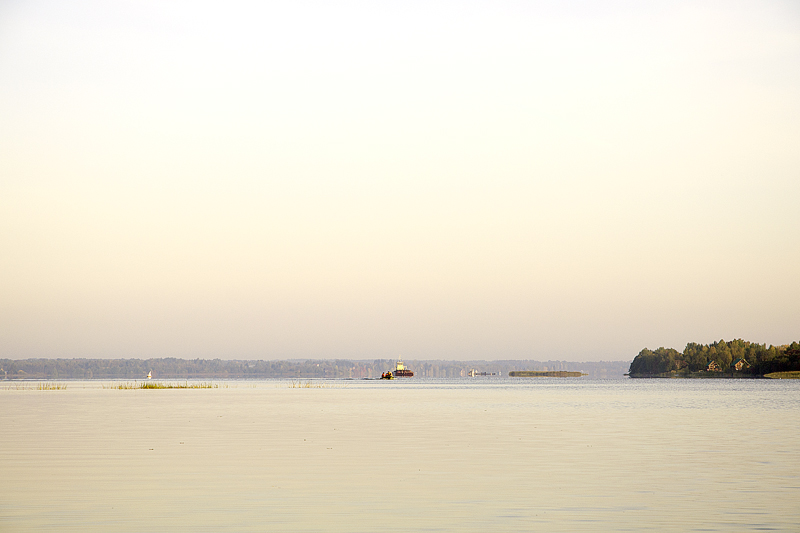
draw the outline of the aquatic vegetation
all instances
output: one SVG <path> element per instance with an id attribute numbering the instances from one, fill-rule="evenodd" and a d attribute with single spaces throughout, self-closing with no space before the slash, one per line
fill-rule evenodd
<path id="1" fill-rule="evenodd" d="M 45 382 L 41 382 L 37 383 L 16 383 L 2 387 L 7 390 L 40 390 L 44 391 L 57 390 L 64 390 L 68 387 L 66 383 Z"/>
<path id="2" fill-rule="evenodd" d="M 64 383 L 40 383 L 36 385 L 36 390 L 65 390 L 68 386 Z"/>
<path id="3" fill-rule="evenodd" d="M 314 382 L 309 379 L 304 381 L 299 379 L 298 381 L 292 380 L 288 388 L 338 388 L 331 383 L 319 382 Z"/>
<path id="4" fill-rule="evenodd" d="M 186 382 L 181 384 L 158 382 L 142 382 L 139 388 L 144 389 L 204 389 L 219 388 L 219 386 L 210 382 L 196 383 L 190 383 Z"/>
<path id="5" fill-rule="evenodd" d="M 65 383 L 38 383 L 35 388 L 35 390 L 66 390 L 67 386 Z"/>
<path id="6" fill-rule="evenodd" d="M 213 389 L 220 388 L 220 385 L 210 382 L 188 383 L 190 382 L 178 383 L 151 381 L 144 382 L 135 382 L 115 383 L 107 386 L 103 384 L 103 388 L 123 390 L 144 389 Z M 227 384 L 223 387 L 227 388 Z"/>
<path id="7" fill-rule="evenodd" d="M 767 374 L 763 377 L 769 378 L 776 379 L 800 379 L 800 371 L 787 371 L 783 372 L 776 372 Z"/>

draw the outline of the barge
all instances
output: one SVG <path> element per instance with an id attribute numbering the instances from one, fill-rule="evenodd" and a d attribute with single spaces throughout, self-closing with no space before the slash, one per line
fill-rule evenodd
<path id="1" fill-rule="evenodd" d="M 396 367 L 393 373 L 394 377 L 414 377 L 414 372 L 404 366 L 402 360 L 398 360 Z"/>

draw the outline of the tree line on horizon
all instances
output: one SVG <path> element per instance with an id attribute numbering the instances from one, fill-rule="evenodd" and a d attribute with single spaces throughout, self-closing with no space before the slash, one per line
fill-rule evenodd
<path id="1" fill-rule="evenodd" d="M 722 340 L 708 344 L 688 343 L 682 352 L 669 348 L 661 347 L 655 350 L 645 349 L 641 350 L 631 363 L 629 370 L 630 376 L 645 375 L 653 375 L 669 373 L 685 373 L 705 371 L 713 361 L 721 372 L 751 375 L 763 375 L 774 372 L 800 371 L 800 342 L 795 341 L 788 345 L 774 346 L 735 339 L 731 341 Z M 740 370 L 735 370 L 733 365 L 740 360 L 744 360 Z"/>
<path id="2" fill-rule="evenodd" d="M 50 359 L 39 358 L 19 360 L 0 359 L 0 379 L 144 379 L 150 371 L 153 378 L 174 379 L 252 379 L 275 378 L 342 379 L 379 378 L 383 372 L 394 370 L 396 360 L 378 359 L 369 361 L 333 359 L 311 360 L 238 360 L 159 358 L 139 359 Z M 512 360 L 485 361 L 408 360 L 405 364 L 414 371 L 416 377 L 439 378 L 451 378 L 466 377 L 471 369 L 481 372 L 491 372 L 507 377 L 509 371 L 527 370 L 580 371 L 597 378 L 622 378 L 628 366 L 628 361 L 587 362 Z"/>

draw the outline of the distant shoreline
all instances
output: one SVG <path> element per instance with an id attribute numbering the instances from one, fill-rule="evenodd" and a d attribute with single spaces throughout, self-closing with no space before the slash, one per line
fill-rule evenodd
<path id="1" fill-rule="evenodd" d="M 527 378 L 536 377 L 579 377 L 589 375 L 581 372 L 559 371 L 512 371 L 507 374 L 511 377 L 523 377 Z"/>
<path id="2" fill-rule="evenodd" d="M 57 380 L 106 379 L 122 379 L 127 380 L 144 379 L 151 371 L 153 379 L 271 379 L 275 378 L 316 379 L 347 379 L 380 378 L 381 374 L 395 368 L 396 359 L 348 360 L 336 359 L 248 360 L 155 358 L 141 359 L 44 359 L 0 359 L 0 380 L 41 379 Z M 600 361 L 592 362 L 513 360 L 476 361 L 428 360 L 406 359 L 406 366 L 413 370 L 416 378 L 508 379 L 509 372 L 575 372 L 599 379 L 624 379 L 631 361 Z"/>

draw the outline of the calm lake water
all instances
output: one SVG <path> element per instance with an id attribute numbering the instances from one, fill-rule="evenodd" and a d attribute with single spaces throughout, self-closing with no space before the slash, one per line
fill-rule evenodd
<path id="1" fill-rule="evenodd" d="M 115 390 L 101 387 L 111 382 L 68 382 L 66 391 L 16 390 L 36 384 L 0 383 L 0 531 L 300 531 L 304 532 L 525 531 L 799 531 L 800 525 L 800 380 L 649 380 L 521 379 L 427 380 L 415 379 L 391 381 L 313 381 L 324 388 L 291 388 L 292 381 L 220 382 L 221 389 Z"/>

